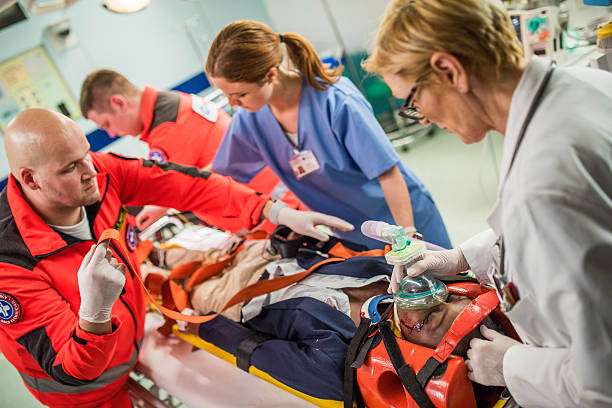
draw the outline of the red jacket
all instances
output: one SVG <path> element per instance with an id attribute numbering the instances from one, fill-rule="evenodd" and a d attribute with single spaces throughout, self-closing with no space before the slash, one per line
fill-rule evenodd
<path id="1" fill-rule="evenodd" d="M 222 109 L 216 108 L 198 96 L 172 91 L 159 91 L 151 87 L 145 87 L 141 101 L 141 116 L 145 127 L 139 138 L 148 144 L 150 149 L 149 158 L 161 162 L 170 161 L 186 165 L 202 168 L 211 163 L 230 124 L 232 118 Z"/>
<path id="2" fill-rule="evenodd" d="M 215 108 L 198 96 L 172 91 L 159 91 L 151 87 L 145 87 L 141 101 L 141 116 L 145 127 L 139 138 L 148 144 L 150 149 L 149 158 L 162 163 L 168 161 L 203 168 L 211 163 L 231 122 L 231 117 L 222 109 Z M 270 168 L 266 166 L 253 179 L 248 185 L 255 190 L 269 195 L 274 199 L 281 199 L 294 208 L 307 209 L 281 182 Z M 210 224 L 236 233 L 242 227 L 238 221 L 210 214 L 196 213 L 200 218 Z M 271 232 L 276 225 L 266 221 L 263 228 Z"/>
<path id="3" fill-rule="evenodd" d="M 24 199 L 15 179 L 10 175 L 7 187 L 0 196 L 0 348 L 5 357 L 16 367 L 27 387 L 42 404 L 57 407 L 121 406 L 120 402 L 129 403 L 123 390 L 129 372 L 135 363 L 144 328 L 145 304 L 144 293 L 133 274 L 140 271 L 127 272 L 124 291 L 114 305 L 112 311 L 113 332 L 105 335 L 96 335 L 82 331 L 77 324 L 80 301 L 77 273 L 81 261 L 94 242 L 86 241 L 55 231 L 43 221 Z M 260 214 L 267 199 L 229 178 L 170 163 L 158 164 L 150 160 L 132 159 L 104 153 L 91 153 L 94 165 L 98 172 L 97 179 L 101 196 L 100 201 L 84 208 L 94 237 L 99 237 L 103 230 L 114 226 L 122 213 L 122 204 L 141 205 L 150 203 L 185 210 L 203 210 L 228 216 L 240 216 L 245 228 L 251 228 L 259 222 Z M 129 215 L 121 230 L 130 251 L 135 249 L 134 218 Z M 136 255 L 132 253 L 133 263 L 137 265 Z"/>

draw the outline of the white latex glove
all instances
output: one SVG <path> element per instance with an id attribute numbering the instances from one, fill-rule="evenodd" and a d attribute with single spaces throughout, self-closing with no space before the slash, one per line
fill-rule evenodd
<path id="1" fill-rule="evenodd" d="M 278 223 L 287 226 L 296 233 L 309 236 L 322 241 L 327 241 L 330 236 L 314 227 L 317 225 L 324 225 L 332 229 L 337 228 L 344 231 L 349 231 L 354 229 L 353 225 L 339 218 L 312 211 L 300 211 L 285 207 L 278 212 Z"/>
<path id="2" fill-rule="evenodd" d="M 437 251 L 425 251 L 423 258 L 407 268 L 404 266 L 394 266 L 388 293 L 396 293 L 402 280 L 407 276 L 413 277 L 420 275 L 426 271 L 433 277 L 441 278 L 455 275 L 469 269 L 469 265 L 459 247 L 451 250 Z"/>
<path id="3" fill-rule="evenodd" d="M 142 231 L 154 222 L 156 221 L 164 215 L 165 215 L 168 209 L 167 208 L 154 205 L 147 205 L 136 215 L 136 224 L 139 230 Z"/>
<path id="4" fill-rule="evenodd" d="M 125 281 L 125 265 L 118 263 L 108 248 L 108 240 L 97 246 L 93 245 L 89 252 L 85 256 L 78 271 L 78 281 L 81 300 L 79 312 L 80 318 L 92 323 L 105 323 L 111 319 L 111 309 L 115 302 L 121 294 Z"/>
<path id="5" fill-rule="evenodd" d="M 470 347 L 467 353 L 468 358 L 465 362 L 468 370 L 468 378 L 472 381 L 488 386 L 506 386 L 503 374 L 503 361 L 506 351 L 512 346 L 522 344 L 517 341 L 485 326 L 481 325 L 480 330 L 485 339 L 475 338 L 470 341 Z"/>
<path id="6" fill-rule="evenodd" d="M 182 332 L 187 333 L 191 332 L 190 327 L 191 329 L 191 323 L 185 321 L 177 320 L 177 326 L 178 330 Z M 190 308 L 186 308 L 181 311 L 181 313 L 186 315 L 193 316 L 195 315 L 195 311 Z"/>

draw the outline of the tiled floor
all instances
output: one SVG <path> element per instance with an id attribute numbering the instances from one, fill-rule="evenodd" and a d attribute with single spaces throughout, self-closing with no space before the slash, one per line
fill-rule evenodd
<path id="1" fill-rule="evenodd" d="M 407 152 L 400 151 L 402 158 L 421 179 L 430 190 L 439 207 L 454 245 L 458 244 L 486 227 L 485 218 L 495 199 L 497 182 L 497 171 L 503 138 L 498 134 L 490 135 L 486 141 L 475 145 L 465 145 L 454 135 L 441 131 L 436 131 L 432 137 L 421 137 L 411 144 Z M 0 408 L 27 408 L 40 406 L 24 387 L 15 369 L 0 354 Z"/>

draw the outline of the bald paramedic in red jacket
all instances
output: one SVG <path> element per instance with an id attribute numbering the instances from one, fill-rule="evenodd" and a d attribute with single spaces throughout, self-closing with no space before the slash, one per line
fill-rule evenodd
<path id="1" fill-rule="evenodd" d="M 334 227 L 348 228 L 352 227 L 336 218 L 317 213 L 289 209 L 230 179 L 194 168 L 89 151 L 89 142 L 75 122 L 57 113 L 42 109 L 30 109 L 19 114 L 9 125 L 4 136 L 4 144 L 11 171 L 7 187 L 0 195 L 0 346 L 3 354 L 17 369 L 27 387 L 40 402 L 52 407 L 130 407 L 131 403 L 125 389 L 128 373 L 135 364 L 143 335 L 145 308 L 144 294 L 135 277 L 139 270 L 127 270 L 114 247 L 106 241 L 96 248 L 94 243 L 105 229 L 113 227 L 120 231 L 136 265 L 134 219 L 126 213 L 124 204 L 142 205 L 150 203 L 186 210 L 198 210 L 240 218 L 246 228 L 250 228 L 268 216 L 300 232 L 315 236 L 322 234 L 313 225 L 322 223 Z"/>
<path id="2" fill-rule="evenodd" d="M 90 73 L 82 84 L 80 102 L 82 114 L 94 122 L 112 137 L 129 135 L 138 136 L 149 145 L 149 158 L 162 163 L 168 161 L 208 170 L 231 121 L 231 117 L 222 109 L 216 107 L 197 96 L 174 91 L 159 91 L 151 87 L 139 88 L 118 72 L 110 70 L 97 70 Z M 265 167 L 248 185 L 255 190 L 269 195 L 274 199 L 281 199 L 293 208 L 306 209 L 269 168 Z M 166 212 L 166 208 L 150 206 L 144 208 L 137 217 L 138 228 L 143 229 Z M 236 232 L 242 227 L 234 220 L 208 214 L 197 214 L 211 225 Z"/>

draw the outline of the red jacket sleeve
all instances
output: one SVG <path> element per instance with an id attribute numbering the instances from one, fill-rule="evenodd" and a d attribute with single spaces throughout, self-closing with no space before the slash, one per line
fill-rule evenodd
<path id="1" fill-rule="evenodd" d="M 250 230 L 260 222 L 260 215 L 269 196 L 260 194 L 228 177 L 200 170 L 195 167 L 182 166 L 172 162 L 160 163 L 150 160 L 129 158 L 111 154 L 91 153 L 98 170 L 108 172 L 113 186 L 118 189 L 122 202 L 132 205 L 140 205 L 153 204 L 177 209 L 183 211 L 197 211 L 227 217 L 239 218 L 245 228 Z"/>

